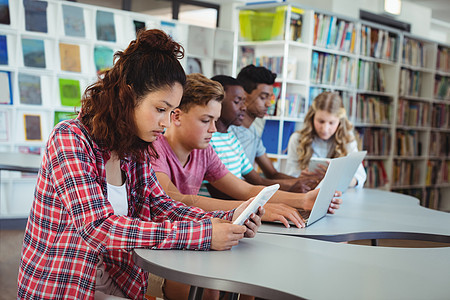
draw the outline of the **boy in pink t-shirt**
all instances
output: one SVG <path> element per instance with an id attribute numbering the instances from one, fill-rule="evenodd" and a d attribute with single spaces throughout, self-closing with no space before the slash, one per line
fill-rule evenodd
<path id="1" fill-rule="evenodd" d="M 160 157 L 152 160 L 152 166 L 161 185 L 169 196 L 174 197 L 188 205 L 200 207 L 205 210 L 232 209 L 238 206 L 243 201 L 255 196 L 265 186 L 251 185 L 228 172 L 209 143 L 213 133 L 217 131 L 215 125 L 221 113 L 221 102 L 224 97 L 224 90 L 220 83 L 209 79 L 200 74 L 191 74 L 187 76 L 187 81 L 179 107 L 175 109 L 172 115 L 172 123 L 163 136 L 159 137 L 153 144 Z M 311 210 L 319 190 L 315 190 L 304 194 L 277 191 L 265 206 L 264 221 L 279 221 L 289 228 L 288 218 L 298 227 L 304 227 L 304 223 L 296 208 Z M 204 179 L 208 180 L 213 187 L 237 200 L 222 200 L 199 196 L 197 193 Z M 331 213 L 340 205 L 341 199 L 333 199 L 329 209 Z"/>

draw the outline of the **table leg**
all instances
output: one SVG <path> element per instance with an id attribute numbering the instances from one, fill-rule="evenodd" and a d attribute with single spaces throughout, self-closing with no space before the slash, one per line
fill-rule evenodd
<path id="1" fill-rule="evenodd" d="M 201 300 L 203 295 L 203 288 L 198 287 L 194 286 L 191 286 L 190 288 L 189 295 L 188 299 L 191 300 Z"/>

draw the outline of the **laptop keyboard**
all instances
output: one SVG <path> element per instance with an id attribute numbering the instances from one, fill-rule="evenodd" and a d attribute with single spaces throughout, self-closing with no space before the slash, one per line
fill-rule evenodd
<path id="1" fill-rule="evenodd" d="M 298 211 L 301 217 L 304 219 L 305 223 L 307 222 L 310 215 L 311 211 L 307 211 L 302 209 L 298 209 Z"/>

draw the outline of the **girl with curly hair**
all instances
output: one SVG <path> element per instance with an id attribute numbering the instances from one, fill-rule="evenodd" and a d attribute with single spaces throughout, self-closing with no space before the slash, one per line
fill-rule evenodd
<path id="1" fill-rule="evenodd" d="M 260 216 L 265 212 L 262 208 L 242 226 L 230 223 L 244 210 L 246 201 L 233 211 L 205 211 L 173 200 L 166 194 L 158 182 L 150 163 L 150 156 L 157 156 L 152 144 L 170 125 L 171 114 L 180 103 L 186 79 L 185 73 L 179 61 L 183 57 L 184 49 L 161 30 L 147 30 L 140 32 L 125 50 L 116 52 L 114 66 L 100 75 L 96 83 L 87 88 L 82 100 L 81 111 L 76 119 L 64 121 L 55 126 L 49 137 L 38 176 L 33 202 L 24 237 L 18 280 L 18 299 L 99 299 L 107 297 L 117 297 L 131 299 L 144 299 L 147 288 L 148 272 L 136 265 L 132 258 L 134 248 L 169 249 L 224 250 L 236 245 L 243 236 L 253 237 L 261 223 Z"/>
<path id="2" fill-rule="evenodd" d="M 307 170 L 310 161 L 312 157 L 325 158 L 335 158 L 345 156 L 349 153 L 358 151 L 357 143 L 353 131 L 353 126 L 348 119 L 340 96 L 331 92 L 323 92 L 314 99 L 304 119 L 304 125 L 302 129 L 292 134 L 288 144 L 288 156 L 286 168 L 286 173 L 292 176 L 298 176 L 302 170 Z M 366 173 L 361 163 L 350 184 L 351 187 L 355 187 L 362 188 L 366 179 Z"/>

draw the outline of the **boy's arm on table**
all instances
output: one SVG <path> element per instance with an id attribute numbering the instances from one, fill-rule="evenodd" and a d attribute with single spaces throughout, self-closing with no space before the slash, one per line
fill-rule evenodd
<path id="1" fill-rule="evenodd" d="M 190 206 L 195 206 L 207 211 L 222 210 L 229 210 L 234 209 L 243 203 L 243 201 L 237 200 L 223 200 L 195 195 L 183 195 L 172 182 L 167 174 L 160 172 L 156 172 L 156 175 L 160 184 L 168 195 L 173 199 L 184 203 Z M 235 199 L 240 199 L 247 200 L 257 195 L 264 186 L 257 186 L 251 185 L 240 179 L 228 172 L 224 177 L 210 184 L 221 191 L 225 190 L 229 195 Z M 279 221 L 289 228 L 288 219 L 292 221 L 298 227 L 304 226 L 304 223 L 296 209 L 283 204 L 267 204 L 264 206 L 265 210 L 262 220 L 265 221 Z"/>

